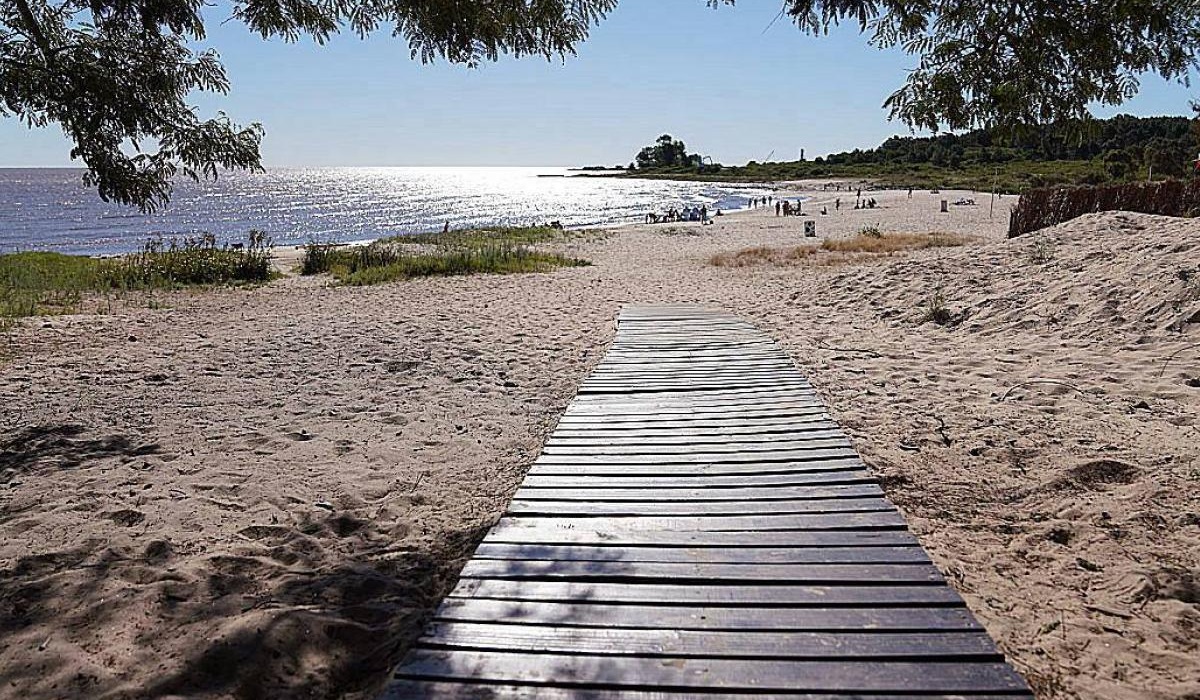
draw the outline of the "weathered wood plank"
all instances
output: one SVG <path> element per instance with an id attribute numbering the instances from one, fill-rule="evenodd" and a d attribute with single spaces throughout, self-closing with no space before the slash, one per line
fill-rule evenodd
<path id="1" fill-rule="evenodd" d="M 575 500 L 590 502 L 619 501 L 643 502 L 648 501 L 737 501 L 821 499 L 855 497 L 882 497 L 883 491 L 876 483 L 848 485 L 813 485 L 782 487 L 715 486 L 701 489 L 672 487 L 648 488 L 601 488 L 581 489 L 576 486 L 560 487 L 546 487 L 524 486 L 517 491 L 515 500 L 525 501 L 546 500 L 556 501 Z"/>
<path id="2" fill-rule="evenodd" d="M 723 531 L 693 530 L 666 531 L 650 529 L 603 529 L 579 519 L 569 519 L 570 528 L 536 518 L 516 519 L 501 519 L 488 535 L 487 540 L 494 543 L 595 545 L 639 547 L 652 546 L 686 546 L 707 547 L 722 546 L 755 547 L 778 546 L 854 546 L 858 547 L 904 545 L 916 542 L 911 534 L 903 529 L 784 530 L 766 531 L 727 530 Z"/>
<path id="3" fill-rule="evenodd" d="M 598 427 L 588 430 L 580 430 L 561 427 L 552 434 L 546 443 L 565 446 L 602 442 L 615 445 L 627 445 L 646 444 L 653 445 L 718 443 L 731 440 L 743 442 L 768 442 L 809 436 L 829 432 L 844 435 L 831 420 L 812 420 L 805 422 L 782 426 L 708 428 L 704 429 L 678 428 L 671 430 L 625 429 L 605 429 Z"/>
<path id="4" fill-rule="evenodd" d="M 724 564 L 680 562 L 581 561 L 511 560 L 474 558 L 466 563 L 460 575 L 464 578 L 600 581 L 622 581 L 635 584 L 639 581 L 664 583 L 731 584 L 742 582 L 774 582 L 820 584 L 909 583 L 940 583 L 943 579 L 939 571 L 930 564 L 907 563 L 897 564 L 866 563 L 854 564 L 781 564 L 766 562 L 747 564 Z"/>
<path id="5" fill-rule="evenodd" d="M 613 398 L 581 396 L 571 406 L 585 408 L 591 406 L 611 404 L 633 404 L 645 406 L 650 403 L 666 403 L 673 402 L 687 405 L 706 402 L 732 402 L 736 400 L 740 404 L 747 404 L 752 400 L 764 397 L 817 398 L 815 391 L 806 382 L 792 381 L 778 381 L 766 386 L 750 386 L 744 387 L 732 386 L 725 388 L 702 388 L 694 390 L 682 390 L 672 387 L 673 391 L 663 391 L 664 396 L 649 396 L 642 398 Z M 640 388 L 646 391 L 651 391 L 652 384 L 639 386 L 626 384 L 632 388 Z"/>
<path id="6" fill-rule="evenodd" d="M 686 414 L 657 413 L 653 414 L 630 414 L 611 416 L 565 415 L 559 419 L 558 428 L 571 429 L 597 428 L 617 430 L 650 429 L 654 430 L 675 429 L 686 429 L 703 430 L 709 428 L 779 428 L 798 424 L 808 420 L 828 420 L 828 415 L 822 406 L 807 406 L 772 408 L 740 412 L 693 412 Z"/>
<path id="7" fill-rule="evenodd" d="M 722 463 L 665 463 L 652 460 L 639 463 L 627 462 L 600 464 L 579 464 L 537 460 L 528 473 L 533 475 L 576 476 L 652 476 L 657 477 L 682 476 L 760 476 L 810 473 L 843 472 L 849 469 L 865 468 L 855 455 L 849 452 L 839 452 L 819 456 L 809 461 L 796 460 L 779 462 Z"/>
<path id="8" fill-rule="evenodd" d="M 688 691 L 618 689 L 603 689 L 538 685 L 514 685 L 493 683 L 428 681 L 401 679 L 393 682 L 379 700 L 410 700 L 414 698 L 436 698 L 444 700 L 747 700 L 747 695 L 741 693 L 731 694 L 704 690 L 700 695 L 696 689 Z M 849 700 L 845 694 L 788 693 L 784 694 L 755 693 L 752 700 Z M 872 694 L 869 700 L 966 700 L 962 694 L 946 695 L 910 694 L 900 695 Z M 968 700 L 1014 700 L 1018 698 L 1033 698 L 1031 694 L 1009 695 L 985 695 L 971 694 Z"/>
<path id="9" fill-rule="evenodd" d="M 838 606 L 883 607 L 962 607 L 962 600 L 953 590 L 945 586 L 905 584 L 890 585 L 814 585 L 741 583 L 734 585 L 692 585 L 643 583 L 636 585 L 620 583 L 564 581 L 517 581 L 498 579 L 461 579 L 449 597 L 538 602 L 580 603 L 693 605 L 808 608 Z"/>
<path id="10" fill-rule="evenodd" d="M 574 489 L 585 498 L 590 489 L 635 489 L 656 490 L 666 488 L 691 489 L 701 492 L 711 489 L 771 487 L 794 487 L 832 485 L 877 484 L 879 480 L 858 464 L 841 469 L 811 472 L 772 474 L 754 474 L 715 476 L 711 475 L 637 476 L 590 475 L 551 475 L 529 474 L 523 482 L 523 488 L 539 488 Z"/>
<path id="11" fill-rule="evenodd" d="M 617 627 L 652 629 L 833 631 L 841 630 L 926 631 L 981 630 L 980 625 L 964 607 L 844 607 L 777 608 L 635 605 L 576 602 L 567 603 L 503 601 L 473 598 L 449 598 L 435 613 L 435 619 L 477 622 L 503 622 L 510 624 Z"/>
<path id="12" fill-rule="evenodd" d="M 835 634 L 816 632 L 749 632 L 525 626 L 518 625 L 460 622 L 433 623 L 419 642 L 422 646 L 464 649 L 670 657 L 675 658 L 782 658 L 809 659 L 850 658 L 918 659 L 925 658 L 966 658 L 997 661 L 1000 657 L 988 635 L 980 632 L 905 632 L 897 633 L 841 632 Z"/>
<path id="13" fill-rule="evenodd" d="M 698 417 L 752 417 L 759 413 L 784 410 L 810 412 L 814 409 L 824 410 L 824 404 L 815 398 L 786 397 L 779 399 L 772 397 L 762 397 L 755 399 L 734 402 L 726 398 L 719 398 L 714 401 L 697 403 L 683 403 L 655 400 L 638 403 L 598 402 L 573 404 L 564 415 L 565 417 L 636 416 L 643 421 L 649 419 L 648 415 L 677 414 Z"/>
<path id="14" fill-rule="evenodd" d="M 705 452 L 639 455 L 612 454 L 608 455 L 567 455 L 545 454 L 536 460 L 535 464 L 581 465 L 627 465 L 650 464 L 666 466 L 671 464 L 700 465 L 764 464 L 774 462 L 799 462 L 853 457 L 857 453 L 847 444 L 841 447 L 795 448 L 791 449 L 734 453 L 716 452 Z"/>
<path id="15" fill-rule="evenodd" d="M 505 516 L 493 528 L 492 533 L 501 532 L 508 527 L 538 527 L 548 530 L 582 528 L 594 529 L 602 528 L 617 536 L 624 531 L 643 532 L 656 530 L 726 532 L 781 530 L 834 530 L 903 528 L 906 524 L 897 511 L 878 512 L 761 515 L 625 517 L 621 516 L 604 516 L 596 518 L 523 516 L 517 517 Z"/>
<path id="16" fill-rule="evenodd" d="M 686 516 L 691 515 L 714 516 L 752 514 L 758 515 L 830 513 L 887 512 L 894 508 L 881 497 L 860 497 L 856 498 L 827 498 L 776 500 L 674 502 L 666 501 L 513 500 L 507 513 L 515 516 L 582 517 L 621 516 Z"/>
<path id="17" fill-rule="evenodd" d="M 547 444 L 543 449 L 543 455 L 670 455 L 702 453 L 731 453 L 752 454 L 760 452 L 773 452 L 849 446 L 851 442 L 839 431 L 822 431 L 815 434 L 787 440 L 748 441 L 744 442 L 724 441 L 697 443 L 669 443 L 664 445 L 644 444 L 615 444 L 599 441 L 582 445 Z"/>
<path id="18" fill-rule="evenodd" d="M 495 559 L 529 561 L 573 561 L 691 563 L 695 562 L 729 564 L 860 564 L 864 563 L 883 564 L 912 563 L 930 564 L 930 560 L 921 547 L 915 545 L 879 547 L 854 546 L 824 547 L 634 547 L 615 545 L 576 545 L 504 544 L 485 541 L 479 545 L 474 555 L 474 559 Z"/>
<path id="19" fill-rule="evenodd" d="M 992 661 L 964 661 L 957 663 L 863 660 L 843 661 L 731 659 L 674 659 L 668 664 L 658 657 L 623 657 L 618 664 L 609 656 L 542 654 L 491 651 L 486 653 L 464 650 L 437 650 L 418 647 L 398 670 L 398 675 L 411 678 L 436 679 L 459 679 L 485 677 L 503 682 L 530 683 L 574 683 L 593 686 L 740 689 L 763 691 L 875 692 L 951 692 L 974 691 L 997 692 L 1025 690 L 1023 682 L 1006 664 Z"/>
<path id="20" fill-rule="evenodd" d="M 735 431 L 770 430 L 784 429 L 814 420 L 827 420 L 828 416 L 822 411 L 807 408 L 796 411 L 772 411 L 754 416 L 703 417 L 699 416 L 635 416 L 596 418 L 562 417 L 557 425 L 560 430 L 569 431 L 588 429 L 598 429 L 612 431 L 655 431 L 674 430 L 703 432 L 709 430 L 730 429 Z"/>

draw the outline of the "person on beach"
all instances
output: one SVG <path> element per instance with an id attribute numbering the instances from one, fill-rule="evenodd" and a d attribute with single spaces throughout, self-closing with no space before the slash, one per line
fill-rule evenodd
<path id="1" fill-rule="evenodd" d="M 709 221 L 707 205 L 702 205 L 700 209 L 700 219 L 702 224 L 707 224 Z"/>
<path id="2" fill-rule="evenodd" d="M 840 211 L 840 197 L 836 198 L 835 199 L 835 211 Z"/>
<path id="3" fill-rule="evenodd" d="M 783 216 L 786 217 L 790 215 L 790 202 L 786 200 L 783 201 L 782 210 Z"/>
<path id="4" fill-rule="evenodd" d="M 449 232 L 449 224 L 448 220 L 444 222 L 443 232 L 441 233 L 445 234 Z"/>
<path id="5" fill-rule="evenodd" d="M 912 197 L 913 192 L 913 188 L 910 186 L 908 189 L 908 198 L 911 199 Z"/>
<path id="6" fill-rule="evenodd" d="M 775 205 L 775 214 L 778 218 L 779 217 L 781 213 L 781 202 L 776 200 Z"/>

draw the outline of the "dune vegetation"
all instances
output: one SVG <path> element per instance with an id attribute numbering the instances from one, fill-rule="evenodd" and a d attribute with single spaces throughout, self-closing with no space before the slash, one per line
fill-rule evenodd
<path id="1" fill-rule="evenodd" d="M 969 243 L 970 237 L 947 233 L 884 233 L 874 227 L 866 227 L 852 237 L 824 239 L 821 243 L 783 248 L 760 246 L 715 255 L 710 258 L 710 265 L 721 267 L 743 267 L 759 265 L 788 265 L 806 261 L 821 264 L 831 264 L 891 255 L 902 252 L 940 247 L 956 247 Z"/>
<path id="2" fill-rule="evenodd" d="M 300 268 L 302 275 L 329 273 L 339 282 L 351 285 L 367 285 L 414 277 L 467 275 L 484 273 L 501 274 L 548 271 L 560 267 L 588 266 L 588 261 L 534 248 L 535 244 L 560 242 L 582 234 L 553 227 L 503 227 L 488 229 L 467 229 L 448 232 L 389 237 L 363 246 L 350 246 L 313 242 L 305 246 Z"/>
<path id="3" fill-rule="evenodd" d="M 76 311 L 88 296 L 152 289 L 173 289 L 188 286 L 265 282 L 273 276 L 269 250 L 270 240 L 262 232 L 252 231 L 246 244 L 218 246 L 215 237 L 209 235 L 177 241 L 154 240 L 147 243 L 140 252 L 113 258 L 98 258 L 49 252 L 20 252 L 0 255 L 0 318 L 13 318 L 43 314 L 70 313 Z"/>

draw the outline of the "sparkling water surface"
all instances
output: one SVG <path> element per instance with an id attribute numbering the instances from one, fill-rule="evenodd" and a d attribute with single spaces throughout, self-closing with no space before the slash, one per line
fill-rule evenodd
<path id="1" fill-rule="evenodd" d="M 564 168 L 434 167 L 398 167 L 390 168 L 280 168 L 257 174 L 232 173 L 212 182 L 177 181 L 171 203 L 150 215 L 133 208 L 103 201 L 81 182 L 83 171 L 75 169 L 0 169 L 0 252 L 39 250 L 88 254 L 112 254 L 139 250 L 147 240 L 160 236 L 170 238 L 212 233 L 221 241 L 243 241 L 251 228 L 267 232 L 276 244 L 299 244 L 314 240 L 340 242 L 368 240 L 384 236 L 440 230 L 447 221 L 452 228 L 494 225 L 535 225 L 557 220 L 567 227 L 605 226 L 642 220 L 647 212 L 705 204 L 711 212 L 743 208 L 750 197 L 768 193 L 762 185 L 577 177 Z"/>

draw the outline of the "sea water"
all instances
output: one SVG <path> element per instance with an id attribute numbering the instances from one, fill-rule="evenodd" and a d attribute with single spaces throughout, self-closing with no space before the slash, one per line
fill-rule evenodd
<path id="1" fill-rule="evenodd" d="M 147 240 L 159 237 L 179 238 L 211 232 L 221 242 L 243 241 L 251 228 L 266 232 L 276 244 L 361 241 L 386 236 L 441 230 L 447 222 L 453 228 L 504 225 L 534 225 L 557 221 L 567 227 L 605 226 L 644 220 L 646 213 L 706 204 L 710 212 L 743 208 L 750 198 L 768 193 L 762 185 L 690 182 L 582 176 L 564 168 L 494 167 L 396 167 L 392 168 L 273 168 L 264 173 L 231 173 L 209 182 L 177 181 L 170 203 L 148 215 L 132 207 L 101 201 L 95 191 L 82 185 L 82 169 L 0 169 L 0 252 L 39 250 L 87 254 L 112 254 L 139 250 Z"/>

